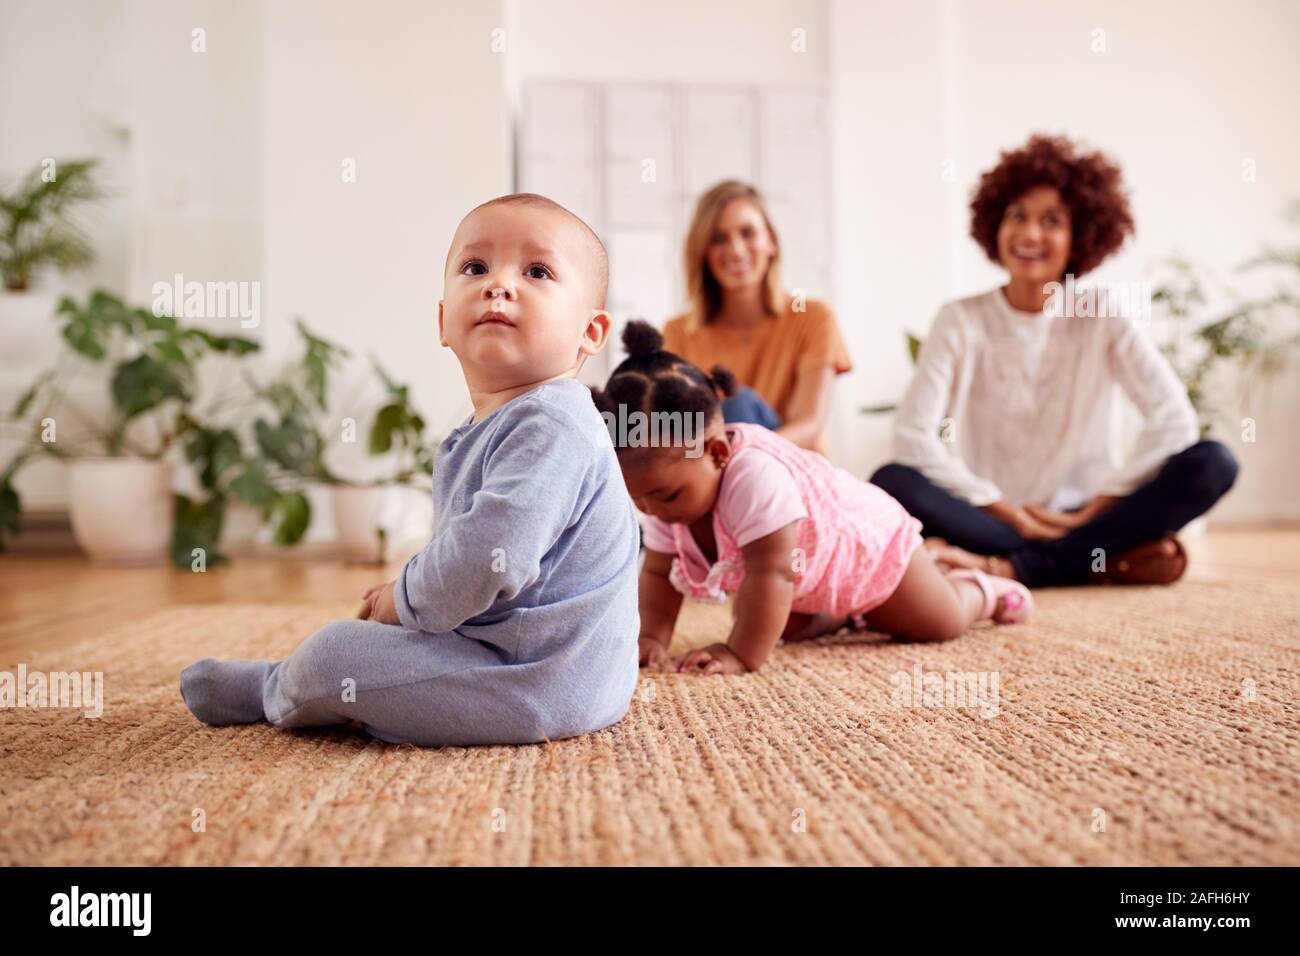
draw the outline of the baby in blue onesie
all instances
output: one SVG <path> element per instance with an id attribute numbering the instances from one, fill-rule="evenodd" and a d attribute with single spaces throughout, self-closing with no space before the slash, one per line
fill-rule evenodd
<path id="1" fill-rule="evenodd" d="M 197 718 L 212 725 L 265 721 L 286 728 L 356 723 L 378 739 L 424 745 L 518 744 L 567 737 L 608 727 L 625 715 L 638 675 L 638 524 L 607 431 L 587 388 L 574 378 L 584 360 L 604 348 L 612 323 L 604 308 L 607 280 L 606 254 L 597 236 L 576 216 L 544 197 L 519 193 L 478 206 L 459 224 L 446 262 L 444 299 L 439 303 L 439 335 L 460 361 L 475 412 L 440 444 L 434 468 L 435 531 L 429 544 L 406 563 L 397 579 L 369 590 L 358 619 L 334 621 L 315 631 L 286 661 L 197 661 L 179 675 L 182 698 Z"/>

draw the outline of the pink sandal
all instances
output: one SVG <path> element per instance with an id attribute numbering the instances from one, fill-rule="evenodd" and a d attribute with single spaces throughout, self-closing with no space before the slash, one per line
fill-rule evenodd
<path id="1" fill-rule="evenodd" d="M 1034 611 L 1034 602 L 1030 591 L 1018 581 L 988 574 L 979 570 L 963 569 L 949 572 L 951 578 L 973 581 L 979 588 L 984 598 L 979 620 L 991 619 L 997 624 L 1018 624 L 1027 622 Z M 1002 598 L 1002 609 L 998 610 L 998 598 Z"/>

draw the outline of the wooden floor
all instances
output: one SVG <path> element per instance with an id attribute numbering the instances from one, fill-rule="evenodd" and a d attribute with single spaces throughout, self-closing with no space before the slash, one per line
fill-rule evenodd
<path id="1" fill-rule="evenodd" d="M 394 577 L 403 565 L 401 559 L 384 567 L 347 564 L 318 551 L 313 555 L 242 556 L 234 558 L 230 564 L 201 573 L 160 568 L 108 568 L 94 565 L 79 555 L 0 554 L 0 661 L 19 659 L 35 650 L 57 649 L 172 606 L 225 602 L 243 604 L 334 602 L 355 594 L 358 604 L 365 587 Z M 1232 570 L 1292 580 L 1300 586 L 1300 527 L 1269 529 L 1216 530 L 1186 540 L 1192 561 L 1189 576 Z"/>

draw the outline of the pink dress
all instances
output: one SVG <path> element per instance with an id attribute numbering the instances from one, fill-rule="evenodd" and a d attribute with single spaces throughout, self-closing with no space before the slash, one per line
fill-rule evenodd
<path id="1" fill-rule="evenodd" d="M 718 558 L 711 568 L 686 524 L 668 524 L 649 515 L 642 516 L 645 548 L 672 555 L 670 579 L 679 592 L 693 599 L 720 603 L 739 588 L 745 573 L 741 547 L 799 519 L 792 611 L 809 614 L 859 615 L 881 604 L 895 591 L 917 546 L 921 545 L 920 522 L 883 490 L 837 467 L 819 453 L 800 448 L 782 436 L 757 424 L 737 423 L 726 426 L 734 451 L 725 469 L 713 511 L 713 526 Z"/>

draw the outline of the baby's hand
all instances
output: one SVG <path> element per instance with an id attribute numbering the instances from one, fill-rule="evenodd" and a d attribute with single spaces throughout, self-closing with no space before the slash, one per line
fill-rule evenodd
<path id="1" fill-rule="evenodd" d="M 359 619 L 394 625 L 402 624 L 396 612 L 394 597 L 395 580 L 369 588 L 363 598 L 363 604 L 357 615 Z"/>
<path id="2" fill-rule="evenodd" d="M 714 675 L 718 674 L 733 675 L 746 674 L 749 670 L 748 666 L 725 644 L 714 644 L 698 649 L 683 656 L 678 663 L 677 668 L 678 672 L 706 675 Z"/>
<path id="3" fill-rule="evenodd" d="M 667 659 L 667 649 L 664 644 L 651 638 L 639 637 L 639 666 L 653 669 L 662 669 Z"/>

